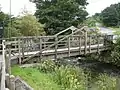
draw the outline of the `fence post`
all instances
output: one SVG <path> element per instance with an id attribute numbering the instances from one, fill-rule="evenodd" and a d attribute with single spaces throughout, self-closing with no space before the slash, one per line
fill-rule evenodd
<path id="1" fill-rule="evenodd" d="M 25 58 L 24 51 L 24 38 L 22 38 L 21 40 L 22 46 L 21 44 L 22 48 L 21 46 L 22 50 L 22 54 L 23 60 Z"/>
<path id="2" fill-rule="evenodd" d="M 70 54 L 70 37 L 68 37 L 68 57 L 72 56 Z"/>
<path id="3" fill-rule="evenodd" d="M 87 31 L 85 29 L 85 56 L 87 53 Z"/>
<path id="4" fill-rule="evenodd" d="M 18 43 L 19 55 L 19 63 L 21 66 L 21 47 L 20 38 L 18 39 Z"/>
<path id="5" fill-rule="evenodd" d="M 98 43 L 97 50 L 98 54 L 100 50 L 99 51 L 100 46 L 99 45 L 100 43 L 99 36 L 97 36 L 97 45 Z"/>
<path id="6" fill-rule="evenodd" d="M 91 53 L 91 36 L 89 36 L 89 53 Z"/>
<path id="7" fill-rule="evenodd" d="M 79 36 L 79 55 L 81 55 L 81 36 Z"/>
<path id="8" fill-rule="evenodd" d="M 56 42 L 55 47 L 55 60 L 57 60 L 57 54 L 58 42 L 57 44 L 58 40 L 57 35 L 55 38 L 55 44 Z"/>
<path id="9" fill-rule="evenodd" d="M 105 51 L 107 46 L 106 43 L 107 45 L 106 40 L 106 34 L 104 37 L 104 43 Z"/>
<path id="10" fill-rule="evenodd" d="M 40 54 L 40 61 L 42 58 L 42 38 L 40 36 L 40 51 L 39 56 Z"/>
<path id="11" fill-rule="evenodd" d="M 6 60 L 6 72 L 9 74 L 11 74 L 11 45 L 9 45 L 9 52 L 8 50 L 9 54 L 9 55 L 7 59 Z"/>

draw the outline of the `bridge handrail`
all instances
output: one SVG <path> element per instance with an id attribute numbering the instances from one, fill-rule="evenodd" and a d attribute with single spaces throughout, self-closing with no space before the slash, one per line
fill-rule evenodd
<path id="1" fill-rule="evenodd" d="M 52 47 L 65 39 L 71 36 L 75 33 L 80 31 L 85 28 L 87 27 L 82 27 L 82 28 L 77 30 L 69 35 L 66 36 L 58 41 L 51 45 L 47 48 L 43 49 L 43 51 L 44 51 L 51 48 Z"/>
<path id="2" fill-rule="evenodd" d="M 30 57 L 28 57 L 28 58 L 23 60 L 23 63 L 34 57 L 38 54 L 44 51 L 49 49 L 57 44 L 67 38 L 68 38 L 74 34 L 88 27 L 85 26 L 80 29 L 78 29 L 74 32 L 66 36 L 53 44 L 44 49 L 42 49 L 42 51 L 35 54 Z"/>

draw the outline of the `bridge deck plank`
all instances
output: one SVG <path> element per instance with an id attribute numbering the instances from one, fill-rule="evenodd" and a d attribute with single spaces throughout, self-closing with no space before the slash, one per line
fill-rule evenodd
<path id="1" fill-rule="evenodd" d="M 40 52 L 41 51 L 34 51 L 30 52 L 24 52 L 24 54 L 25 56 L 30 55 L 36 54 Z M 55 49 L 51 49 L 53 50 L 47 50 L 42 52 L 42 54 L 53 53 L 55 53 Z M 68 51 L 68 48 L 65 48 L 61 49 L 57 49 L 57 52 L 61 52 Z M 19 53 L 15 53 L 15 54 L 10 56 L 12 56 L 12 59 L 14 59 L 18 57 L 19 55 Z M 98 45 L 93 45 L 89 46 L 88 44 L 87 48 L 88 50 L 90 46 L 92 50 L 92 48 L 97 48 Z M 76 50 L 79 50 L 79 47 L 71 47 L 70 50 L 70 51 L 74 50 L 72 51 Z M 99 44 L 100 48 L 101 47 L 105 46 L 103 44 Z M 84 50 L 85 46 L 83 46 L 82 45 L 81 50 Z M 97 52 L 97 51 L 96 50 L 96 52 Z M 22 56 L 22 53 L 21 54 Z"/>

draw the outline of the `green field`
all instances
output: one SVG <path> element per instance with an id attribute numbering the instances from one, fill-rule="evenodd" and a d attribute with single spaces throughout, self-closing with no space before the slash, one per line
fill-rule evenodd
<path id="1" fill-rule="evenodd" d="M 51 74 L 47 74 L 39 72 L 40 71 L 34 68 L 19 68 L 18 66 L 14 66 L 13 68 L 12 66 L 12 74 L 16 75 L 14 76 L 19 76 L 24 80 L 33 88 L 35 89 L 33 90 L 61 90 L 59 86 L 59 85 L 56 84 L 52 79 Z"/>

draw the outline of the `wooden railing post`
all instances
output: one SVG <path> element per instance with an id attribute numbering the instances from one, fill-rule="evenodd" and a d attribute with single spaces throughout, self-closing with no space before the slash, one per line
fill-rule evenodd
<path id="1" fill-rule="evenodd" d="M 87 31 L 85 31 L 85 56 L 87 53 Z"/>
<path id="2" fill-rule="evenodd" d="M 11 74 L 11 43 L 9 46 L 9 52 L 8 50 L 9 54 L 9 55 L 7 59 L 6 60 L 6 72 L 9 74 Z"/>
<path id="3" fill-rule="evenodd" d="M 58 40 L 57 35 L 55 38 L 55 44 L 56 42 L 55 47 L 55 60 L 57 60 L 57 54 L 58 42 L 57 44 Z"/>
<path id="4" fill-rule="evenodd" d="M 19 53 L 19 63 L 21 66 L 22 61 L 21 63 L 21 45 L 20 41 L 21 42 L 19 37 L 18 41 L 18 45 Z"/>
<path id="5" fill-rule="evenodd" d="M 40 61 L 42 58 L 42 38 L 40 36 L 40 51 L 39 56 L 40 54 Z"/>
<path id="6" fill-rule="evenodd" d="M 91 53 L 91 36 L 89 36 L 89 53 Z"/>
<path id="7" fill-rule="evenodd" d="M 81 36 L 79 36 L 79 55 L 81 55 Z"/>
<path id="8" fill-rule="evenodd" d="M 70 46 L 71 40 L 70 42 L 70 37 L 68 37 L 68 57 L 72 56 L 70 54 Z"/>
<path id="9" fill-rule="evenodd" d="M 21 46 L 22 50 L 21 48 L 22 52 L 22 56 L 24 60 L 25 57 L 24 52 L 25 47 L 24 49 L 24 38 L 22 38 L 21 41 L 22 45 Z"/>
<path id="10" fill-rule="evenodd" d="M 13 39 L 15 40 L 15 50 L 17 50 L 17 38 Z"/>
<path id="11" fill-rule="evenodd" d="M 107 46 L 106 43 L 106 34 L 104 37 L 104 44 L 105 50 Z"/>
<path id="12" fill-rule="evenodd" d="M 99 48 L 100 41 L 99 39 L 100 39 L 98 35 L 97 37 L 97 45 L 98 43 L 97 48 L 97 49 L 98 54 L 100 50 L 99 51 L 100 46 Z"/>

